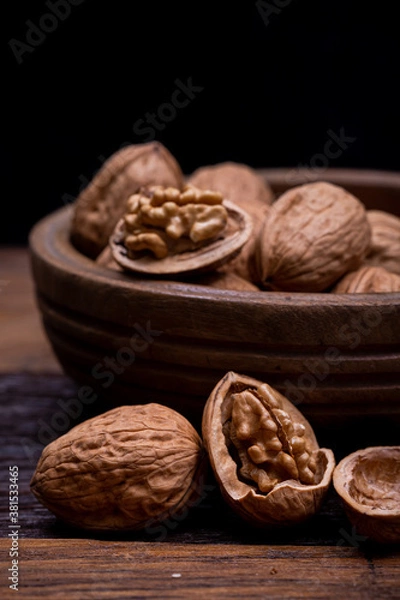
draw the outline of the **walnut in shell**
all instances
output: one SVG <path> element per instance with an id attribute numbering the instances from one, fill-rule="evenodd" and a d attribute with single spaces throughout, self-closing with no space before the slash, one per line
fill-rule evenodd
<path id="1" fill-rule="evenodd" d="M 381 267 L 367 265 L 360 268 L 345 275 L 336 285 L 332 290 L 333 293 L 381 293 L 400 292 L 400 276 Z"/>
<path id="2" fill-rule="evenodd" d="M 201 189 L 212 189 L 220 191 L 225 198 L 242 208 L 253 218 L 253 234 L 241 251 L 239 255 L 225 266 L 223 270 L 232 271 L 243 278 L 252 281 L 253 277 L 252 266 L 249 262 L 254 252 L 256 241 L 258 237 L 265 217 L 274 198 L 272 190 L 266 181 L 252 168 L 244 164 L 232 162 L 226 162 L 199 168 L 189 177 L 188 182 Z"/>
<path id="3" fill-rule="evenodd" d="M 183 184 L 183 175 L 179 165 L 170 152 L 160 142 L 152 142 L 143 144 L 131 145 L 126 147 L 113 154 L 105 163 L 90 183 L 79 195 L 74 205 L 74 210 L 71 228 L 71 239 L 74 245 L 85 254 L 94 258 L 107 246 L 109 238 L 116 224 L 121 217 L 125 210 L 126 199 L 141 186 L 157 184 L 181 188 Z"/>
<path id="4" fill-rule="evenodd" d="M 79 424 L 67 433 L 46 446 L 39 460 L 31 482 L 31 490 L 38 500 L 59 518 L 77 527 L 93 530 L 136 530 L 161 521 L 195 502 L 201 492 L 204 462 L 204 454 L 201 439 L 193 427 L 182 415 L 167 407 L 153 404 L 119 407 Z"/>
<path id="5" fill-rule="evenodd" d="M 205 406 L 202 425 L 204 443 L 223 496 L 232 508 L 247 521 L 261 526 L 288 525 L 305 520 L 318 510 L 329 487 L 335 463 L 332 450 L 320 449 L 310 424 L 292 403 L 268 385 L 252 378 L 229 371 L 214 389 Z"/>
<path id="6" fill-rule="evenodd" d="M 371 232 L 364 205 L 356 198 L 341 187 L 325 182 L 318 182 L 295 187 L 284 193 L 273 205 L 264 223 L 256 253 L 256 267 L 260 284 L 264 289 L 288 291 L 319 292 L 326 290 L 348 271 L 356 269 L 361 265 L 370 247 Z"/>
<path id="7" fill-rule="evenodd" d="M 367 215 L 371 228 L 372 234 L 371 248 L 366 260 L 367 264 L 383 267 L 392 272 L 400 275 L 400 218 L 392 214 L 383 211 L 375 210 L 368 210 Z"/>
<path id="8" fill-rule="evenodd" d="M 182 191 L 176 188 L 159 186 L 153 186 L 142 188 L 127 200 L 127 213 L 118 223 L 110 241 L 113 257 L 124 269 L 140 273 L 164 275 L 193 272 L 200 270 L 216 268 L 237 254 L 249 238 L 252 231 L 251 219 L 242 209 L 223 199 L 222 194 L 209 190 L 201 190 L 188 184 Z"/>
<path id="9" fill-rule="evenodd" d="M 381 543 L 400 543 L 400 446 L 381 446 L 379 447 L 371 447 L 354 452 L 340 461 L 334 471 L 333 480 L 334 487 L 341 498 L 348 518 L 355 527 L 358 534 Z"/>

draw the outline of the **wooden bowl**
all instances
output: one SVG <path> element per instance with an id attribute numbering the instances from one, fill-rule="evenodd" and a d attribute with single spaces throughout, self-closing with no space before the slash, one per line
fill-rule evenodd
<path id="1" fill-rule="evenodd" d="M 337 418 L 352 419 L 361 415 L 398 417 L 400 413 L 400 293 L 384 294 L 345 294 L 226 291 L 193 284 L 140 277 L 111 270 L 97 264 L 77 251 L 70 243 L 69 236 L 72 207 L 64 207 L 40 221 L 31 232 L 30 241 L 33 275 L 44 326 L 53 348 L 66 373 L 84 386 L 79 390 L 83 397 L 90 398 L 89 387 L 106 400 L 106 408 L 113 404 L 155 401 L 172 406 L 190 418 L 198 420 L 208 396 L 220 378 L 231 370 L 266 382 L 288 397 L 314 422 L 329 423 Z M 400 174 L 383 172 L 327 169 L 320 178 L 342 186 L 360 198 L 368 207 L 400 214 Z M 307 182 L 308 171 L 296 171 L 296 182 L 292 181 L 293 169 L 260 170 L 277 194 L 294 185 Z"/>

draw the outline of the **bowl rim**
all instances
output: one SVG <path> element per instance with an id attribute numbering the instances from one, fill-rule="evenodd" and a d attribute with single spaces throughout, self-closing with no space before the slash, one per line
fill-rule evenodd
<path id="1" fill-rule="evenodd" d="M 362 294 L 358 293 L 336 294 L 324 292 L 285 292 L 257 290 L 253 291 L 247 290 L 240 291 L 215 288 L 209 286 L 152 277 L 138 276 L 132 274 L 115 271 L 97 263 L 83 254 L 73 246 L 69 236 L 70 226 L 73 213 L 73 203 L 55 210 L 37 222 L 32 228 L 29 234 L 28 244 L 32 258 L 49 264 L 55 271 L 67 274 L 73 278 L 85 276 L 95 284 L 100 282 L 114 285 L 122 289 L 135 290 L 164 297 L 175 296 L 194 298 L 199 302 L 207 302 L 228 303 L 245 306 L 286 306 L 313 307 L 317 306 L 332 307 L 347 307 L 362 306 L 366 309 L 373 307 L 392 307 L 400 303 L 400 292 Z M 329 181 L 345 187 L 347 182 L 352 185 L 359 184 L 398 189 L 400 199 L 400 173 L 380 171 L 328 168 L 320 180 Z M 256 169 L 259 174 L 267 179 L 272 186 L 280 184 L 291 171 L 302 172 L 308 169 L 288 168 Z M 63 240 L 62 250 L 59 242 Z"/>

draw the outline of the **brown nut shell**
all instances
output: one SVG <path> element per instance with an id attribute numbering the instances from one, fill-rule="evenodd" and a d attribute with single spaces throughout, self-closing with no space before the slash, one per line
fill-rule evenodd
<path id="1" fill-rule="evenodd" d="M 366 265 L 345 275 L 332 290 L 333 293 L 383 293 L 400 292 L 400 276 L 382 267 Z"/>
<path id="2" fill-rule="evenodd" d="M 270 386 L 252 378 L 229 371 L 212 392 L 205 406 L 202 424 L 203 438 L 210 462 L 223 496 L 232 509 L 250 523 L 261 526 L 289 525 L 303 521 L 318 511 L 329 487 L 335 462 L 332 450 L 320 449 L 310 424 L 295 406 Z"/>
<path id="3" fill-rule="evenodd" d="M 199 168 L 188 179 L 189 183 L 202 189 L 214 189 L 220 191 L 226 199 L 239 206 L 251 216 L 253 221 L 253 234 L 238 256 L 224 267 L 224 270 L 232 272 L 249 281 L 254 279 L 251 261 L 255 249 L 255 245 L 262 227 L 264 219 L 274 198 L 273 191 L 264 179 L 253 169 L 245 164 L 232 162 L 226 162 Z"/>
<path id="4" fill-rule="evenodd" d="M 118 264 L 128 271 L 152 275 L 163 275 L 180 274 L 211 270 L 220 266 L 234 257 L 248 240 L 252 233 L 252 220 L 247 213 L 232 203 L 224 200 L 223 205 L 227 211 L 228 219 L 226 228 L 218 238 L 200 247 L 196 247 L 192 250 L 168 255 L 164 258 L 155 258 L 152 254 L 139 252 L 135 255 L 131 256 L 124 244 L 125 232 L 125 226 L 123 218 L 119 221 L 109 241 L 113 257 Z"/>
<path id="5" fill-rule="evenodd" d="M 359 450 L 343 458 L 335 468 L 333 476 L 333 483 L 337 493 L 341 497 L 347 516 L 356 529 L 357 533 L 377 542 L 384 543 L 400 543 L 400 446 L 377 446 Z"/>
<path id="6" fill-rule="evenodd" d="M 160 521 L 192 503 L 200 494 L 203 474 L 204 454 L 201 439 L 191 424 L 180 414 L 165 406 L 152 403 L 146 405 L 122 406 L 83 422 L 44 448 L 31 481 L 31 490 L 38 500 L 59 518 L 77 527 L 92 530 L 131 530 L 142 529 Z"/>
<path id="7" fill-rule="evenodd" d="M 326 290 L 348 271 L 356 269 L 361 265 L 370 247 L 371 233 L 364 206 L 360 201 L 341 187 L 325 182 L 318 182 L 295 187 L 284 193 L 273 205 L 265 221 L 256 252 L 256 267 L 260 284 L 266 289 L 288 291 L 320 292 Z"/>
<path id="8" fill-rule="evenodd" d="M 371 265 L 383 267 L 392 272 L 400 275 L 400 217 L 387 212 L 376 210 L 368 210 L 367 215 L 371 228 L 372 234 L 371 249 L 366 259 L 366 263 Z"/>
<path id="9" fill-rule="evenodd" d="M 79 195 L 74 205 L 74 212 L 71 227 L 71 241 L 81 252 L 95 259 L 107 245 L 109 238 L 125 209 L 126 199 L 141 186 L 156 184 L 181 188 L 183 184 L 183 175 L 179 165 L 170 152 L 160 142 L 149 142 L 125 147 L 113 154 L 105 163 L 89 184 Z"/>

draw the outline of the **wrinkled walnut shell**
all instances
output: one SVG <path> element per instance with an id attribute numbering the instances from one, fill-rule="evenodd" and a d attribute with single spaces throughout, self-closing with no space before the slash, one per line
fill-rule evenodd
<path id="1" fill-rule="evenodd" d="M 204 408 L 202 427 L 204 444 L 208 453 L 211 465 L 223 496 L 232 509 L 252 524 L 264 526 L 289 525 L 303 521 L 318 511 L 330 484 L 335 462 L 332 450 L 320 449 L 310 424 L 292 403 L 268 385 L 249 377 L 230 372 L 215 386 Z"/>
<path id="2" fill-rule="evenodd" d="M 197 169 L 188 179 L 189 183 L 202 189 L 212 189 L 220 191 L 226 199 L 237 205 L 250 214 L 253 220 L 253 234 L 237 257 L 224 266 L 224 270 L 233 272 L 250 282 L 254 279 L 251 261 L 264 219 L 274 198 L 274 194 L 269 186 L 255 170 L 245 164 L 230 162 L 225 162 L 214 165 L 206 166 Z"/>
<path id="3" fill-rule="evenodd" d="M 332 290 L 333 293 L 383 293 L 400 292 L 400 276 L 381 267 L 375 266 L 364 266 L 355 271 L 353 271 L 345 275 Z"/>
<path id="4" fill-rule="evenodd" d="M 325 182 L 318 182 L 295 187 L 284 193 L 273 205 L 264 223 L 256 253 L 256 267 L 260 284 L 265 290 L 316 292 L 322 292 L 332 285 L 348 271 L 356 269 L 361 265 L 370 247 L 371 233 L 364 206 L 360 201 L 341 187 Z"/>
<path id="5" fill-rule="evenodd" d="M 124 219 L 119 221 L 109 241 L 114 260 L 126 270 L 151 275 L 164 275 L 189 273 L 202 270 L 211 270 L 218 267 L 235 256 L 250 237 L 252 232 L 252 222 L 250 216 L 244 211 L 232 203 L 224 200 L 223 205 L 226 209 L 228 214 L 228 223 L 224 232 L 218 238 L 195 250 L 172 254 L 160 259 L 154 257 L 148 253 L 138 252 L 135 258 L 130 257 L 124 244 L 125 230 Z"/>
<path id="6" fill-rule="evenodd" d="M 155 184 L 179 187 L 183 187 L 183 175 L 179 165 L 170 152 L 160 142 L 152 142 L 127 146 L 112 155 L 105 163 L 89 184 L 79 195 L 74 205 L 74 211 L 71 229 L 71 241 L 81 252 L 95 259 L 107 245 L 111 234 L 125 210 L 126 199 L 141 186 Z"/>
<path id="7" fill-rule="evenodd" d="M 368 210 L 367 215 L 372 231 L 371 249 L 366 259 L 366 263 L 371 265 L 383 267 L 392 272 L 400 275 L 400 218 L 390 213 L 377 210 Z"/>
<path id="8" fill-rule="evenodd" d="M 333 484 L 343 503 L 347 516 L 356 529 L 357 533 L 380 543 L 400 543 L 400 446 L 382 446 L 380 447 L 371 447 L 357 451 L 345 457 L 335 468 L 333 476 Z"/>
<path id="9" fill-rule="evenodd" d="M 31 490 L 38 500 L 59 518 L 77 527 L 93 530 L 131 530 L 142 529 L 159 522 L 178 511 L 191 505 L 200 494 L 203 474 L 204 454 L 201 439 L 190 423 L 180 414 L 168 407 L 152 403 L 153 404 L 120 407 L 83 422 L 44 448 L 31 482 Z"/>

